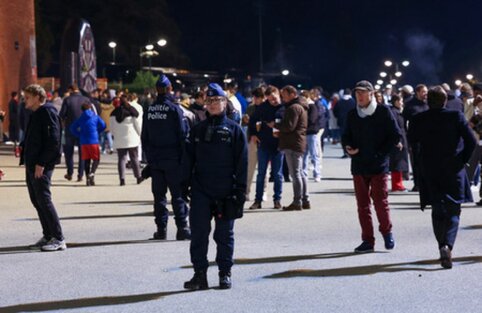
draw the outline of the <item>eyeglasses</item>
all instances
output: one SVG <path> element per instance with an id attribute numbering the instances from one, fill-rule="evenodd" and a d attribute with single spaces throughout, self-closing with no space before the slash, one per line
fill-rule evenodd
<path id="1" fill-rule="evenodd" d="M 205 102 L 207 104 L 211 104 L 224 101 L 227 99 L 224 97 L 208 97 Z"/>

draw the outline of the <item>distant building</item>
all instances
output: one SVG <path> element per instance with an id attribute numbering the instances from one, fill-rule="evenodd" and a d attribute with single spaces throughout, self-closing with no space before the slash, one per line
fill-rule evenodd
<path id="1" fill-rule="evenodd" d="M 35 35 L 35 23 L 34 0 L 0 0 L 0 109 L 8 112 L 8 103 L 11 91 L 18 91 L 29 84 L 36 82 L 37 78 L 37 69 Z M 8 119 L 6 119 L 3 129 L 8 129 Z"/>

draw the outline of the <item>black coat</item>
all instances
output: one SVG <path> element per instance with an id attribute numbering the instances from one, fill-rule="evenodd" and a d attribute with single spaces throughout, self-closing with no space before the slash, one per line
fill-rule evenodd
<path id="1" fill-rule="evenodd" d="M 90 99 L 84 96 L 79 92 L 73 92 L 70 96 L 66 97 L 63 101 L 61 109 L 59 113 L 60 118 L 63 120 L 65 129 L 65 135 L 68 137 L 74 137 L 70 131 L 70 125 L 82 115 L 82 110 L 81 108 L 84 103 L 91 103 Z"/>
<path id="2" fill-rule="evenodd" d="M 356 105 L 355 101 L 352 97 L 348 99 L 340 99 L 335 106 L 333 110 L 333 114 L 335 115 L 341 133 L 343 134 L 345 129 L 346 121 L 348 114 L 351 110 L 355 109 Z"/>
<path id="3" fill-rule="evenodd" d="M 53 169 L 56 164 L 60 163 L 60 151 L 61 123 L 56 109 L 50 104 L 43 105 L 31 114 L 26 131 L 24 140 L 21 144 L 22 152 L 20 164 L 24 164 L 31 169 L 38 165 L 42 166 L 48 169 Z"/>
<path id="4" fill-rule="evenodd" d="M 445 106 L 446 109 L 451 110 L 455 110 L 464 113 L 464 104 L 462 100 L 460 98 L 456 97 L 453 91 L 449 91 L 447 94 L 448 98 L 447 104 Z"/>
<path id="5" fill-rule="evenodd" d="M 401 142 L 403 146 L 402 150 L 396 147 L 391 150 L 389 158 L 390 158 L 389 167 L 390 171 L 403 172 L 408 171 L 408 158 L 409 160 L 408 151 L 408 146 L 405 129 L 404 128 L 404 119 L 400 110 L 392 106 L 390 109 L 393 115 L 401 134 L 400 138 L 400 142 Z"/>
<path id="6" fill-rule="evenodd" d="M 410 121 L 413 117 L 414 116 L 420 113 L 428 110 L 429 108 L 426 102 L 423 101 L 414 96 L 409 100 L 405 103 L 403 112 L 402 114 L 404 118 L 405 128 L 406 129 L 408 129 L 408 125 Z"/>
<path id="7" fill-rule="evenodd" d="M 420 200 L 422 209 L 427 205 L 444 201 L 456 203 L 473 202 L 469 183 L 464 166 L 470 158 L 476 144 L 476 140 L 464 116 L 461 112 L 444 109 L 431 109 L 419 114 L 412 119 L 408 133 L 408 139 L 410 144 L 420 144 L 420 163 L 421 167 L 420 188 Z"/>
<path id="8" fill-rule="evenodd" d="M 375 112 L 370 116 L 361 118 L 356 109 L 349 112 L 347 118 L 345 131 L 342 136 L 342 147 L 350 146 L 359 149 L 358 153 L 352 157 L 351 166 L 351 171 L 353 175 L 375 175 L 388 172 L 389 168 L 389 154 L 393 147 L 399 142 L 400 136 L 400 131 L 389 108 L 383 105 L 377 105 Z"/>

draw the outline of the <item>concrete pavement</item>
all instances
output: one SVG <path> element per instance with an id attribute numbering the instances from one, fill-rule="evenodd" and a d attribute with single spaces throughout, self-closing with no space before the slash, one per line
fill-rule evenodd
<path id="1" fill-rule="evenodd" d="M 189 257 L 189 242 L 175 242 L 175 228 L 172 218 L 168 228 L 168 240 L 163 242 L 148 241 L 155 229 L 152 214 L 152 199 L 149 180 L 138 186 L 130 171 L 126 186 L 119 186 L 116 165 L 116 155 L 103 156 L 94 187 L 86 187 L 84 183 L 68 182 L 63 178 L 65 167 L 60 165 L 54 173 L 52 192 L 69 247 L 65 252 L 45 253 L 30 250 L 26 247 L 41 237 L 41 231 L 35 210 L 30 203 L 24 180 L 24 169 L 15 165 L 18 161 L 6 147 L 0 147 L 0 167 L 7 173 L 0 185 L 0 312 L 56 311 L 61 312 L 480 312 L 482 301 L 480 274 L 482 267 L 482 209 L 470 204 L 463 207 L 459 234 L 454 252 L 454 269 L 444 270 L 439 266 L 437 245 L 431 230 L 430 209 L 422 213 L 418 208 L 418 195 L 414 193 L 390 194 L 390 201 L 396 246 L 393 251 L 385 251 L 381 234 L 376 233 L 376 253 L 355 256 L 352 251 L 361 241 L 348 159 L 340 159 L 340 146 L 327 145 L 323 165 L 323 182 L 309 182 L 312 209 L 299 212 L 282 212 L 271 209 L 272 201 L 265 202 L 261 210 L 247 211 L 243 219 L 237 221 L 235 228 L 235 265 L 233 269 L 233 290 L 217 290 L 217 269 L 213 265 L 208 272 L 211 290 L 186 293 L 181 286 L 192 276 Z M 288 205 L 292 196 L 292 185 L 285 182 L 282 204 Z M 209 255 L 213 262 L 215 257 L 215 244 L 211 240 Z M 272 184 L 269 184 L 269 199 L 272 194 Z"/>

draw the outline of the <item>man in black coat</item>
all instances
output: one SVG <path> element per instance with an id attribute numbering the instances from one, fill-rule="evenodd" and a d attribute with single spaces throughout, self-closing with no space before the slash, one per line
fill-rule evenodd
<path id="1" fill-rule="evenodd" d="M 402 112 L 405 122 L 405 129 L 407 130 L 410 126 L 410 120 L 416 115 L 420 113 L 428 110 L 428 106 L 426 102 L 427 96 L 427 87 L 423 84 L 418 84 L 415 89 L 415 96 L 413 97 L 405 103 L 403 112 Z M 414 185 L 412 191 L 419 191 L 419 163 L 418 158 L 419 152 L 418 145 L 410 145 L 409 147 L 410 159 L 412 167 Z"/>
<path id="2" fill-rule="evenodd" d="M 352 97 L 351 89 L 345 88 L 343 97 L 337 103 L 334 109 L 333 108 L 333 113 L 337 119 L 338 125 L 340 129 L 340 133 L 343 134 L 345 131 L 346 125 L 346 121 L 348 113 L 356 107 L 356 103 Z M 348 156 L 344 150 L 343 158 L 347 158 Z"/>
<path id="3" fill-rule="evenodd" d="M 36 209 L 43 229 L 43 237 L 31 248 L 39 248 L 43 251 L 50 251 L 65 250 L 66 246 L 59 219 L 55 208 L 51 198 L 51 194 L 50 190 L 51 180 L 55 165 L 60 162 L 60 120 L 58 116 L 57 111 L 51 104 L 45 104 L 46 96 L 45 90 L 40 85 L 31 85 L 25 88 L 25 96 L 26 108 L 33 111 L 27 127 L 24 141 L 21 143 L 22 151 L 20 164 L 25 164 L 26 170 L 26 180 L 30 198 L 32 203 Z"/>
<path id="4" fill-rule="evenodd" d="M 461 112 L 444 109 L 448 97 L 442 87 L 437 86 L 430 89 L 428 93 L 428 100 L 429 110 L 418 115 L 412 119 L 408 134 L 409 141 L 413 144 L 419 144 L 420 148 L 421 179 L 420 190 L 420 199 L 422 211 L 426 205 L 432 205 L 432 221 L 434 233 L 439 245 L 441 265 L 445 268 L 452 268 L 451 251 L 454 245 L 457 233 L 462 202 L 473 202 L 469 183 L 464 166 L 468 161 L 475 147 L 476 140 L 465 119 Z"/>
<path id="5" fill-rule="evenodd" d="M 374 95 L 374 89 L 371 83 L 367 81 L 361 81 L 356 84 L 356 98 L 357 104 L 356 108 L 348 113 L 345 131 L 342 136 L 342 146 L 351 157 L 351 170 L 353 178 L 358 209 L 358 215 L 362 231 L 362 243 L 355 249 L 355 253 L 364 253 L 374 251 L 375 240 L 370 208 L 370 203 L 372 198 L 379 223 L 379 229 L 383 236 L 386 249 L 393 249 L 395 244 L 392 232 L 392 226 L 388 204 L 388 195 L 387 176 L 389 164 L 389 154 L 393 147 L 399 143 L 400 137 L 400 132 L 388 107 L 383 105 L 377 105 Z"/>
<path id="6" fill-rule="evenodd" d="M 84 173 L 84 162 L 81 157 L 81 151 L 79 141 L 70 131 L 70 125 L 82 115 L 82 104 L 87 103 L 91 103 L 90 99 L 82 95 L 78 87 L 75 85 L 68 88 L 73 90 L 71 94 L 63 100 L 62 106 L 59 115 L 62 120 L 65 134 L 65 142 L 63 149 L 67 171 L 63 178 L 71 181 L 74 170 L 74 162 L 73 158 L 74 152 L 74 146 L 78 146 L 78 152 L 79 156 L 78 161 L 78 170 L 77 181 L 81 181 Z"/>

